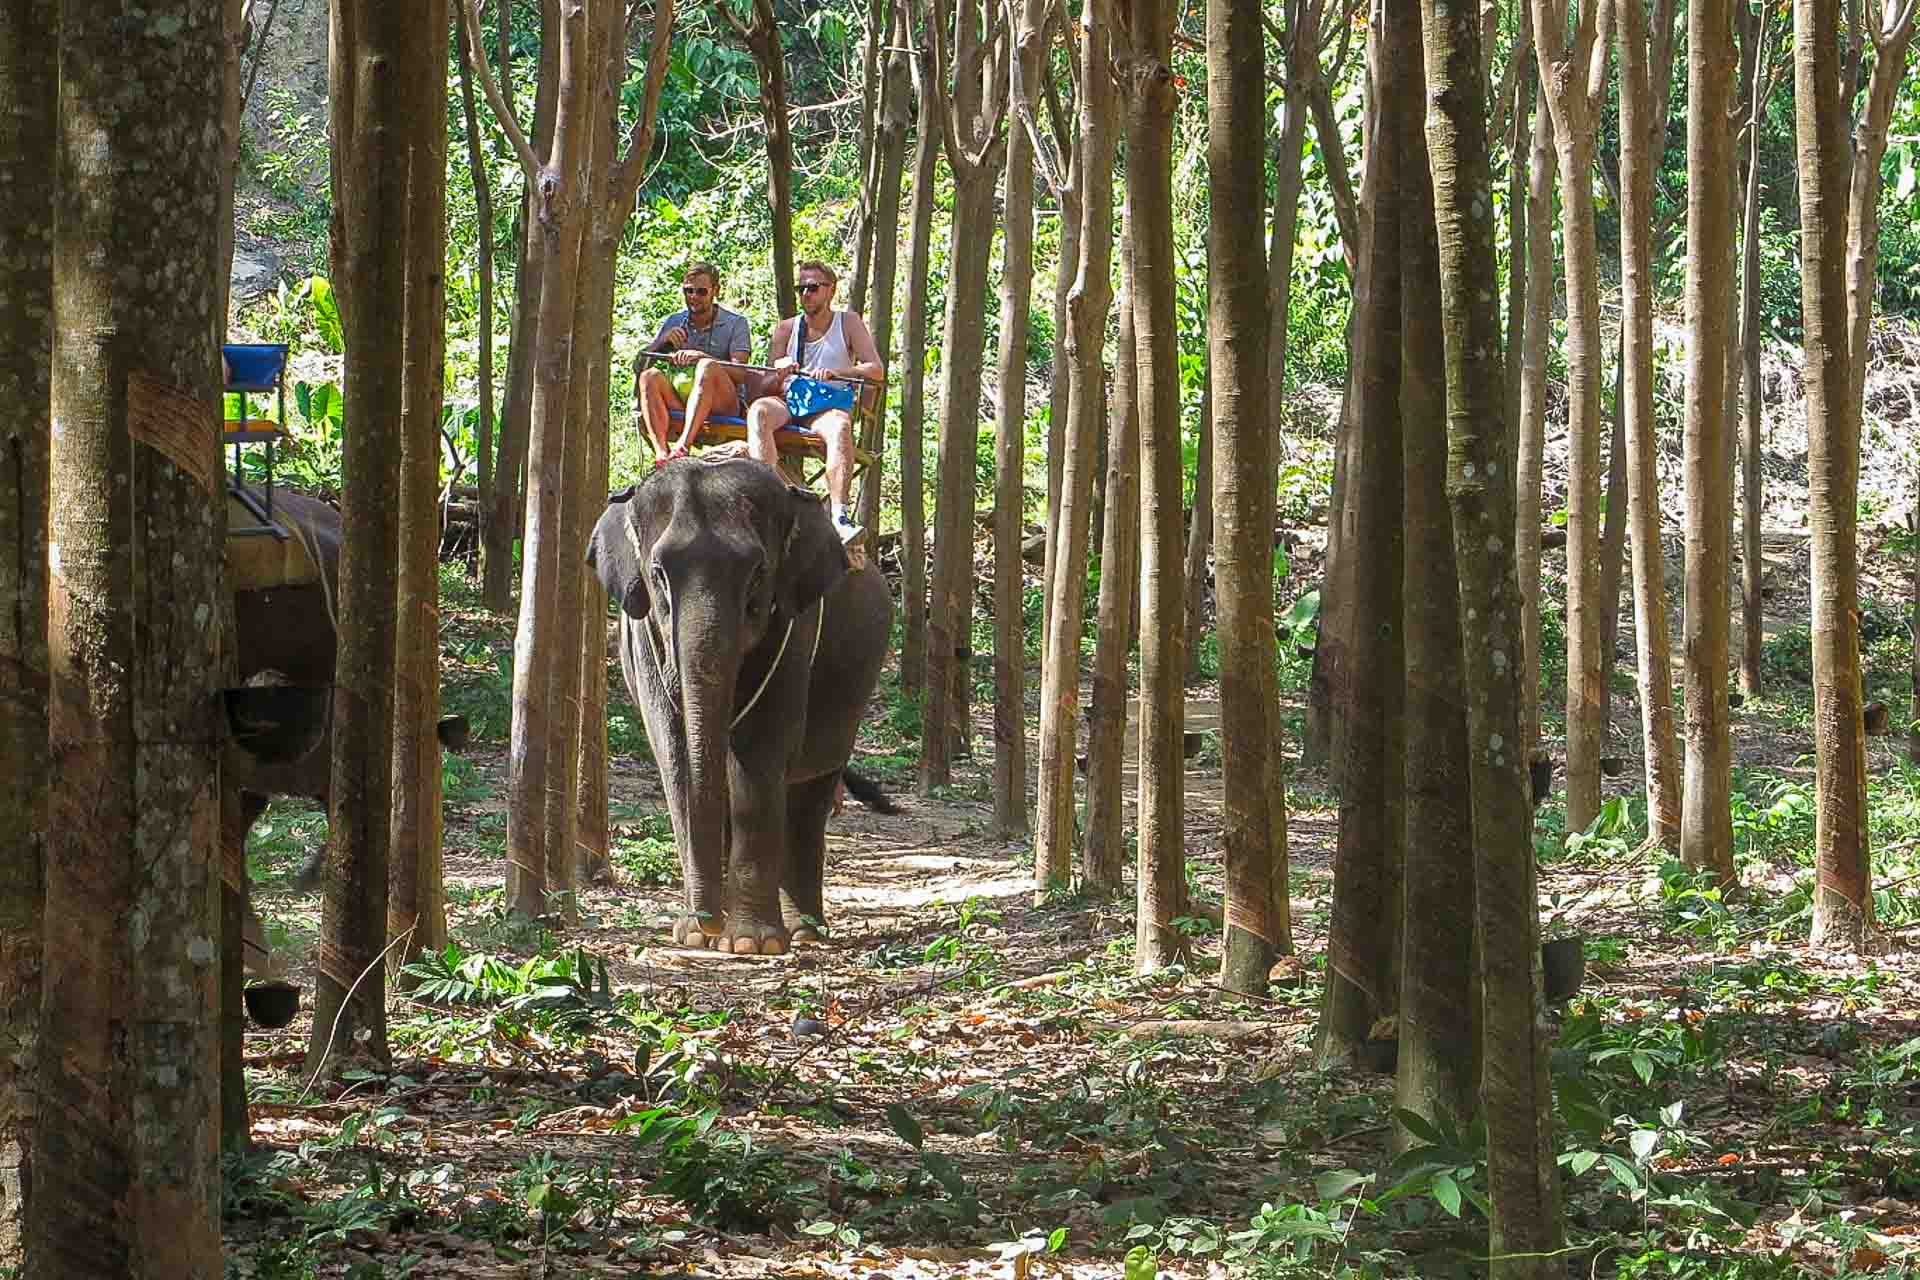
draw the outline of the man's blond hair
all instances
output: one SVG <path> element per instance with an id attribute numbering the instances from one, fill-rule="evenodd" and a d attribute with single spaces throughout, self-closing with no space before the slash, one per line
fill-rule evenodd
<path id="1" fill-rule="evenodd" d="M 704 275 L 709 279 L 711 285 L 717 293 L 720 276 L 718 269 L 711 263 L 705 261 L 692 263 L 683 274 L 682 281 L 683 285 L 697 276 Z"/>
<path id="2" fill-rule="evenodd" d="M 837 284 L 837 276 L 833 269 L 823 262 L 816 260 L 808 260 L 796 264 L 796 277 L 799 272 L 811 270 L 825 277 L 828 282 Z"/>

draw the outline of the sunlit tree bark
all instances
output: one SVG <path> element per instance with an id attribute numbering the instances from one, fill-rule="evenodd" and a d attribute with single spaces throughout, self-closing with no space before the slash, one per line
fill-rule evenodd
<path id="1" fill-rule="evenodd" d="M 930 21 L 920 14 L 920 43 L 912 64 L 919 112 L 912 179 L 911 231 L 903 354 L 905 367 L 902 388 L 901 442 L 903 638 L 899 665 L 903 692 L 924 699 L 927 673 L 927 565 L 924 458 L 925 424 L 925 358 L 927 334 L 927 296 L 937 160 L 942 142 L 942 129 L 929 82 L 936 73 Z"/>
<path id="2" fill-rule="evenodd" d="M 5 163 L 27 156 L 53 161 L 51 173 L 9 174 L 8 212 L 28 212 L 18 181 L 52 183 L 41 211 L 52 215 L 50 295 L 32 284 L 47 241 L 12 223 L 2 232 L 29 274 L 10 276 L 8 337 L 54 334 L 50 380 L 26 383 L 46 398 L 9 406 L 8 450 L 23 462 L 26 436 L 50 409 L 45 542 L 16 537 L 6 551 L 47 548 L 48 737 L 24 758 L 47 758 L 40 1034 L 24 1274 L 37 1280 L 210 1276 L 220 1272 L 217 1061 L 217 698 L 221 664 L 216 260 L 224 17 L 221 0 L 155 0 L 134 22 L 117 5 L 59 5 L 57 35 L 46 12 L 9 4 L 3 32 L 41 37 L 23 49 L 0 48 L 10 103 L 23 113 L 6 126 L 52 127 L 51 147 L 28 139 Z M 18 57 L 57 61 L 57 106 L 45 112 L 50 83 L 18 75 Z M 45 368 L 45 346 L 9 352 Z M 0 771 L 15 773 L 24 762 L 9 756 Z"/>

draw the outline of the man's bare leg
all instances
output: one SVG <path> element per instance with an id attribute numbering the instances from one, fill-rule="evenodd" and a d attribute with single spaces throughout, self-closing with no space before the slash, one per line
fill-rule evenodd
<path id="1" fill-rule="evenodd" d="M 746 417 L 748 424 L 747 444 L 749 456 L 779 471 L 780 464 L 775 433 L 792 419 L 783 398 L 766 396 L 755 400 L 749 407 Z"/>
<path id="2" fill-rule="evenodd" d="M 850 416 L 842 410 L 829 410 L 815 417 L 812 426 L 825 443 L 827 480 L 833 521 L 844 542 L 851 542 L 862 530 L 854 523 L 848 502 L 854 457 L 853 427 Z"/>
<path id="3" fill-rule="evenodd" d="M 651 366 L 642 370 L 639 377 L 639 396 L 643 421 L 650 435 L 657 460 L 665 460 L 669 455 L 668 435 L 671 421 L 669 413 L 684 406 L 666 374 L 661 368 Z"/>
<path id="4" fill-rule="evenodd" d="M 732 373 L 710 357 L 698 362 L 684 418 L 684 426 L 675 450 L 682 453 L 699 435 L 711 414 L 731 414 L 738 410 L 738 395 Z"/>

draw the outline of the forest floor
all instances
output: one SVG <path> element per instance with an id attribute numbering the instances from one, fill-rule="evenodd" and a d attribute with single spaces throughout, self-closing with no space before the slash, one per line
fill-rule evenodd
<path id="1" fill-rule="evenodd" d="M 617 883 L 584 891 L 579 926 L 517 924 L 502 912 L 506 625 L 448 593 L 447 702 L 475 719 L 474 750 L 448 765 L 447 870 L 456 955 L 430 967 L 443 999 L 390 998 L 394 1074 L 308 1088 L 301 1072 L 310 1019 L 246 1037 L 255 1158 L 228 1182 L 230 1275 L 375 1277 L 1152 1275 L 1122 1258 L 1142 1246 L 1163 1274 L 1475 1274 L 1487 1237 L 1472 1200 L 1484 1186 L 1484 1144 L 1463 1134 L 1416 1170 L 1392 1170 L 1392 1076 L 1313 1062 L 1337 814 L 1321 773 L 1296 769 L 1289 799 L 1293 943 L 1263 1000 L 1218 993 L 1218 932 L 1196 911 L 1187 968 L 1135 978 L 1131 905 L 1031 891 L 1029 846 L 990 839 L 990 724 L 975 723 L 976 753 L 934 797 L 911 793 L 917 725 L 888 673 L 857 757 L 904 810 L 886 817 L 852 804 L 830 824 L 829 943 L 772 959 L 676 950 L 661 927 L 680 899 L 665 806 L 630 709 L 616 697 L 611 788 Z M 1920 1253 L 1920 966 L 1901 938 L 1920 905 L 1900 883 L 1920 832 L 1920 774 L 1872 740 L 1888 950 L 1864 960 L 1806 949 L 1811 737 L 1805 688 L 1788 679 L 1779 698 L 1751 700 L 1736 713 L 1743 901 L 1731 903 L 1640 849 L 1634 749 L 1599 828 L 1566 846 L 1556 801 L 1544 808 L 1537 838 L 1548 932 L 1585 938 L 1586 985 L 1558 1011 L 1555 1062 L 1573 1275 L 1902 1275 Z M 317 931 L 318 896 L 286 893 L 283 878 L 325 834 L 323 813 L 281 802 L 254 833 L 258 902 L 298 955 Z M 1189 703 L 1202 748 L 1188 763 L 1187 847 L 1196 898 L 1218 904 L 1220 778 L 1206 686 Z M 569 981 L 584 954 L 605 972 L 605 996 L 585 995 Z M 1617 740 L 1637 741 L 1631 698 L 1620 699 Z"/>

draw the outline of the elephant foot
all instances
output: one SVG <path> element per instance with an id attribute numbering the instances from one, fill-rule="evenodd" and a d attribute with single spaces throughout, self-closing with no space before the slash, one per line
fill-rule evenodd
<path id="1" fill-rule="evenodd" d="M 784 955 L 790 947 L 789 933 L 782 927 L 732 922 L 724 919 L 718 922 L 717 932 L 709 933 L 707 923 L 694 916 L 683 916 L 673 925 L 673 937 L 676 945 L 699 949 L 710 949 L 738 955 Z"/>

